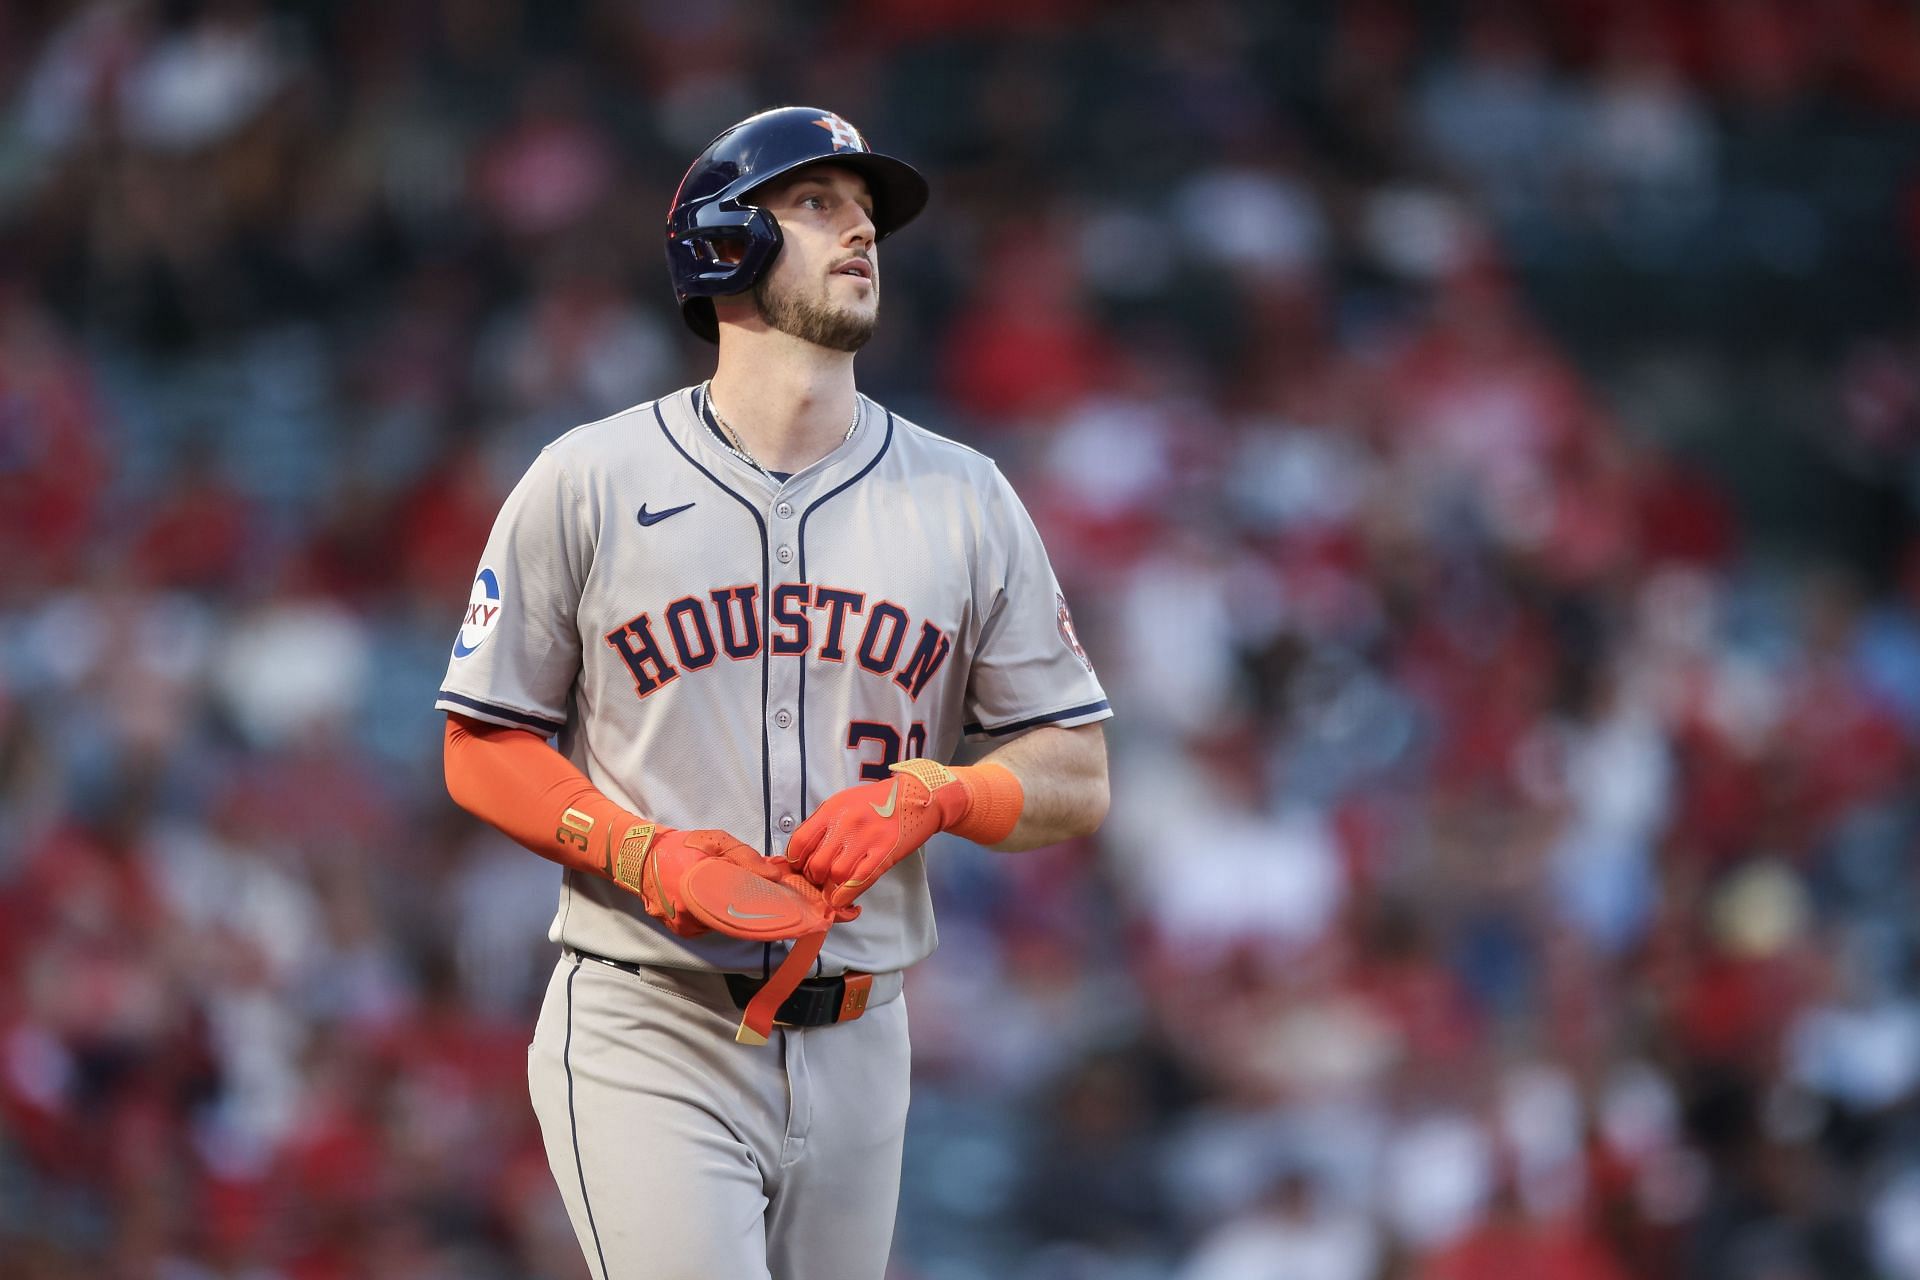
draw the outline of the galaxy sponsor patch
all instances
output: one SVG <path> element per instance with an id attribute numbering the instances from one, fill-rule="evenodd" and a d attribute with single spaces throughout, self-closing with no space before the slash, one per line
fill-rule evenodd
<path id="1" fill-rule="evenodd" d="M 497 574 L 489 567 L 483 567 L 475 578 L 461 627 L 453 648 L 453 658 L 465 658 L 475 652 L 491 633 L 497 623 L 501 609 L 501 593 Z"/>

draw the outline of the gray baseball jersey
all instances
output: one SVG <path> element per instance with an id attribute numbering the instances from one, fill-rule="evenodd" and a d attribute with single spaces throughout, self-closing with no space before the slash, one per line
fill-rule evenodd
<path id="1" fill-rule="evenodd" d="M 778 482 L 733 453 L 710 428 L 698 387 L 572 430 L 543 450 L 505 502 L 487 545 L 436 706 L 477 719 L 557 735 L 559 749 L 616 803 L 673 828 L 721 828 L 772 855 L 781 853 L 792 830 L 827 796 L 915 755 L 950 761 L 961 740 L 1097 722 L 1111 714 L 1031 519 L 991 460 L 910 423 L 861 397 L 855 433 L 823 460 Z M 683 940 L 655 923 L 631 894 L 598 877 L 567 871 L 550 938 L 578 950 L 639 964 L 759 972 L 769 959 L 764 946 L 714 933 Z M 929 953 L 937 941 L 922 855 L 915 853 L 863 895 L 861 918 L 832 930 L 819 970 L 901 970 Z"/>

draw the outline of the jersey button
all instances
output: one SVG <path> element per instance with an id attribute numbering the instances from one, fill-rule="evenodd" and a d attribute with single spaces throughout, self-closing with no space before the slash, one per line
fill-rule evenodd
<path id="1" fill-rule="evenodd" d="M 793 558 L 793 550 L 791 546 L 787 545 L 780 545 L 776 551 L 776 557 L 783 565 L 791 562 Z"/>
<path id="2" fill-rule="evenodd" d="M 791 518 L 793 514 L 793 508 L 791 503 L 784 501 L 780 501 L 776 506 L 775 510 L 777 515 L 781 518 Z"/>
<path id="3" fill-rule="evenodd" d="M 777 711 L 774 716 L 774 720 L 777 726 L 783 729 L 787 728 L 791 725 L 793 718 L 790 712 L 784 708 Z"/>
<path id="4" fill-rule="evenodd" d="M 783 832 L 791 832 L 796 825 L 794 817 L 790 814 L 785 814 L 780 817 L 778 821 L 778 825 Z"/>

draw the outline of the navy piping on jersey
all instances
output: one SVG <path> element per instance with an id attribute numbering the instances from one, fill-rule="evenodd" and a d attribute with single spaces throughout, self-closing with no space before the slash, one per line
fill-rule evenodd
<path id="1" fill-rule="evenodd" d="M 798 575 L 802 583 L 808 582 L 805 538 L 807 521 L 816 510 L 866 476 L 888 452 L 894 435 L 895 421 L 889 409 L 885 437 L 874 457 L 854 475 L 810 504 L 801 515 L 796 536 Z M 800 780 L 801 804 L 806 805 L 806 739 L 805 727 L 807 663 L 803 661 L 800 666 L 798 686 L 796 731 L 802 744 Z"/>
<path id="2" fill-rule="evenodd" d="M 574 1098 L 574 1082 L 570 1057 L 573 1026 L 573 984 L 582 962 L 576 954 L 573 968 L 567 976 L 567 1027 L 563 1048 L 563 1066 L 567 1079 L 568 1116 L 571 1140 L 575 1157 L 581 1197 L 600 1266 L 600 1275 L 604 1278 L 610 1277 L 591 1207 L 579 1142 L 579 1135 Z"/>
<path id="3" fill-rule="evenodd" d="M 674 437 L 665 422 L 660 406 L 657 401 L 654 406 L 656 421 L 669 444 L 693 467 L 746 508 L 753 518 L 760 535 L 762 568 L 761 599 L 762 606 L 761 633 L 763 637 L 770 636 L 770 587 L 768 543 L 765 521 L 757 507 L 747 498 L 726 484 L 689 454 Z M 762 647 L 762 712 L 761 716 L 763 804 L 763 852 L 771 855 L 773 831 L 768 703 L 770 695 L 770 676 L 769 661 L 771 646 L 769 642 Z"/>
<path id="4" fill-rule="evenodd" d="M 1094 702 L 991 728 L 975 723 L 966 725 L 964 730 L 968 735 L 983 734 L 993 737 L 1000 737 L 1063 720 L 1111 709 L 1107 698 Z"/>
<path id="5" fill-rule="evenodd" d="M 469 709 L 545 732 L 549 736 L 559 733 L 564 727 L 562 723 L 441 689 L 437 694 L 437 700 L 455 703 Z"/>

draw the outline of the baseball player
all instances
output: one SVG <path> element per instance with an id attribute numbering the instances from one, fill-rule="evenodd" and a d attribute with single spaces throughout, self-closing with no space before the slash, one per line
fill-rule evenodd
<path id="1" fill-rule="evenodd" d="M 875 328 L 882 283 L 877 243 L 921 212 L 928 186 L 907 163 L 872 152 L 857 129 L 832 112 L 791 106 L 755 115 L 718 136 L 688 169 L 670 208 L 666 254 L 685 322 L 719 349 L 712 380 L 576 429 L 545 447 L 505 502 L 487 544 L 436 706 L 447 712 L 446 778 L 458 803 L 566 869 L 550 937 L 563 947 L 529 1050 L 530 1089 L 555 1176 L 594 1277 L 657 1280 L 878 1280 L 886 1269 L 897 1196 L 910 1067 L 901 974 L 937 942 L 921 846 L 942 830 L 1006 851 L 1037 847 L 1093 831 L 1108 803 L 1101 721 L 1111 714 L 1030 518 L 991 461 L 856 394 L 853 356 Z M 951 764 L 963 737 L 996 744 L 973 765 Z"/>

